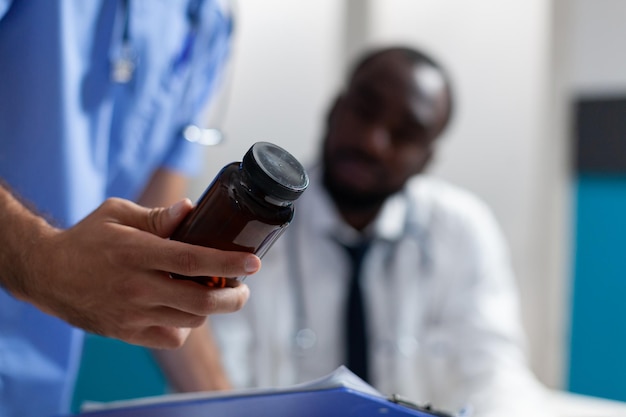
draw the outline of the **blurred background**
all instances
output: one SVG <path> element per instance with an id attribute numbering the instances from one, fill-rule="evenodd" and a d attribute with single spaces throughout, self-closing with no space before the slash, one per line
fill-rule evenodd
<path id="1" fill-rule="evenodd" d="M 284 147 L 305 163 L 316 159 L 328 105 L 342 84 L 348 67 L 354 57 L 368 47 L 401 43 L 418 47 L 432 54 L 448 69 L 455 86 L 456 113 L 431 171 L 475 192 L 491 206 L 507 237 L 520 290 L 531 365 L 540 380 L 552 388 L 626 401 L 626 241 L 626 143 L 626 0 L 239 0 L 235 2 L 236 28 L 234 56 L 223 99 L 209 111 L 209 125 L 223 130 L 226 139 L 219 145 L 207 147 L 204 174 L 193 182 L 189 195 L 195 200 L 225 163 L 239 160 L 253 142 L 267 140 Z M 151 365 L 147 352 L 90 336 L 75 401 L 85 398 L 105 400 L 154 394 L 164 390 L 161 376 L 153 369 L 136 381 L 124 374 L 123 382 L 107 383 L 107 378 L 116 378 L 105 356 L 127 357 L 128 366 Z"/>

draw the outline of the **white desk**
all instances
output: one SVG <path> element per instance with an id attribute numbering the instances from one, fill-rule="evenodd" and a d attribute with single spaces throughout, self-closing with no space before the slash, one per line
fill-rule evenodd
<path id="1" fill-rule="evenodd" d="M 552 396 L 552 402 L 558 417 L 626 417 L 626 402 L 615 401 L 565 392 L 561 391 L 553 391 Z"/>

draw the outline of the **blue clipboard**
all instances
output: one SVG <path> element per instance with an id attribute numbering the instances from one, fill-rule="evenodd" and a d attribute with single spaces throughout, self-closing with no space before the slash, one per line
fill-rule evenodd
<path id="1" fill-rule="evenodd" d="M 354 375 L 346 367 L 341 367 L 332 374 L 317 381 L 283 389 L 251 390 L 227 393 L 181 394 L 120 402 L 107 405 L 79 414 L 79 417 L 264 417 L 454 417 L 450 414 L 432 410 L 428 406 L 420 407 L 394 396 L 388 399 Z"/>
<path id="2" fill-rule="evenodd" d="M 168 402 L 145 405 L 138 405 L 88 412 L 79 415 L 86 417 L 231 417 L 375 417 L 431 417 L 443 414 L 417 410 L 385 399 L 343 387 L 306 392 L 296 392 L 256 395 L 241 397 L 227 397 Z"/>

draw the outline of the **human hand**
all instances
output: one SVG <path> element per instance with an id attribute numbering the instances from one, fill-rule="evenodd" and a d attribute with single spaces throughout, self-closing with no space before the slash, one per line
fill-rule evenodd
<path id="1" fill-rule="evenodd" d="M 260 268 L 260 258 L 248 253 L 225 251 L 186 244 L 166 239 L 193 206 L 189 200 L 184 200 L 168 208 L 147 209 L 123 199 L 109 199 L 74 227 L 64 230 L 50 228 L 31 252 L 22 291 L 15 295 L 32 303 L 41 309 L 87 331 L 154 348 L 172 348 L 181 346 L 192 328 L 202 325 L 207 315 L 236 311 L 243 306 L 249 295 L 248 287 L 242 283 L 233 288 L 211 289 L 190 281 L 170 279 L 170 272 L 191 276 L 216 276 L 233 277 L 253 274 Z"/>

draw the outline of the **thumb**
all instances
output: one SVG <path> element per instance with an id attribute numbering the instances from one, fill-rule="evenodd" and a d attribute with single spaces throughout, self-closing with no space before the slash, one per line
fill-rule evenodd
<path id="1" fill-rule="evenodd" d="M 167 208 L 154 208 L 149 211 L 148 216 L 148 231 L 161 237 L 169 237 L 174 231 L 179 224 L 192 209 L 193 205 L 189 199 L 186 198 Z"/>

